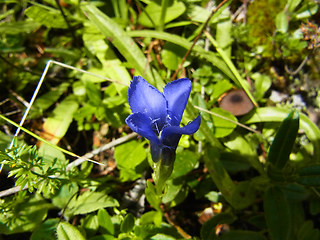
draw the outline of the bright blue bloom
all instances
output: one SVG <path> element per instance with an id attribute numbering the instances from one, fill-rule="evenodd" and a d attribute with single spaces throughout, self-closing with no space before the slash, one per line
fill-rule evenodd
<path id="1" fill-rule="evenodd" d="M 201 120 L 200 114 L 192 122 L 181 128 L 180 124 L 191 90 L 191 81 L 186 78 L 179 79 L 169 83 L 165 86 L 162 93 L 152 86 L 146 80 L 139 76 L 133 78 L 128 91 L 128 98 L 129 104 L 133 113 L 126 118 L 126 123 L 133 131 L 146 138 L 150 141 L 151 152 L 153 161 L 157 162 L 161 159 L 164 164 L 169 165 L 175 160 L 175 152 L 182 134 L 192 134 L 196 132 L 200 126 Z"/>

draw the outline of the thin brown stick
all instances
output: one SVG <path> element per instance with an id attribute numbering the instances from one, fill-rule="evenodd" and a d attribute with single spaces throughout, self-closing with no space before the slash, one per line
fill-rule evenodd
<path id="1" fill-rule="evenodd" d="M 89 159 L 98 154 L 111 148 L 115 146 L 123 143 L 133 138 L 138 136 L 138 134 L 136 133 L 132 133 L 128 135 L 117 139 L 98 148 L 88 153 L 77 159 L 68 165 L 66 169 L 68 171 L 73 167 L 78 166 L 88 159 Z"/>
<path id="2" fill-rule="evenodd" d="M 192 45 L 191 46 L 188 50 L 186 54 L 184 56 L 182 60 L 177 69 L 173 75 L 171 79 L 172 81 L 176 79 L 178 73 L 182 68 L 182 66 L 186 60 L 186 59 L 189 55 L 196 43 L 200 37 L 204 30 L 207 26 L 212 17 L 228 0 L 223 0 L 211 13 L 202 27 L 200 32 L 199 33 L 193 41 Z"/>

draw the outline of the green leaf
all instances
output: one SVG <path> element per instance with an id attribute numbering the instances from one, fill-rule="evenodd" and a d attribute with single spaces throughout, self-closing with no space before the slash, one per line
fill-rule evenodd
<path id="1" fill-rule="evenodd" d="M 0 214 L 0 232 L 3 234 L 12 234 L 16 233 L 32 231 L 40 225 L 43 220 L 47 217 L 47 213 L 53 206 L 41 197 L 38 195 L 34 195 L 30 198 L 28 198 L 24 201 L 17 204 L 14 209 L 13 209 L 15 213 L 14 220 L 8 227 L 5 223 L 8 221 L 5 214 Z"/>
<path id="2" fill-rule="evenodd" d="M 264 107 L 262 108 L 257 108 L 254 115 L 248 116 L 244 118 L 243 118 L 241 122 L 245 124 L 248 124 L 264 122 L 282 122 L 292 110 L 278 107 Z M 314 148 L 314 150 L 313 150 L 315 158 L 319 158 L 320 156 L 320 131 L 318 127 L 305 115 L 303 114 L 299 114 L 300 122 L 299 124 L 301 129 L 304 130 L 305 133 L 308 138 L 312 143 Z"/>
<path id="3" fill-rule="evenodd" d="M 95 236 L 90 238 L 89 240 L 114 240 L 115 238 L 116 237 L 106 234 L 101 235 Z"/>
<path id="4" fill-rule="evenodd" d="M 57 236 L 58 240 L 75 240 L 73 239 L 81 240 L 85 240 L 85 238 L 76 227 L 67 222 L 60 222 L 57 228 Z"/>
<path id="5" fill-rule="evenodd" d="M 231 60 L 227 55 L 223 49 L 218 44 L 214 38 L 207 32 L 205 32 L 205 34 L 208 39 L 211 43 L 216 49 L 219 54 L 234 76 L 232 79 L 236 84 L 244 90 L 254 105 L 257 106 L 257 104 L 250 91 L 248 83 L 242 77 Z"/>
<path id="6" fill-rule="evenodd" d="M 49 28 L 60 28 L 65 29 L 68 27 L 63 17 L 60 12 L 60 11 L 46 7 L 42 7 L 38 6 L 32 6 L 26 9 L 25 12 L 26 15 L 33 20 L 42 24 Z"/>
<path id="7" fill-rule="evenodd" d="M 102 102 L 107 108 L 111 108 L 124 104 L 126 101 L 127 103 L 127 98 L 124 96 L 113 96 L 115 97 L 110 97 L 104 98 Z"/>
<path id="8" fill-rule="evenodd" d="M 113 240 L 115 239 L 114 236 L 113 236 L 106 234 L 102 234 L 104 235 L 95 236 L 90 238 L 89 240 Z"/>
<path id="9" fill-rule="evenodd" d="M 82 219 L 81 227 L 85 230 L 86 234 L 86 238 L 88 238 L 95 235 L 96 234 L 99 227 L 98 218 L 98 216 L 94 214 L 87 214 L 84 219 Z"/>
<path id="10" fill-rule="evenodd" d="M 31 111 L 29 115 L 32 118 L 37 117 L 43 114 L 44 111 L 57 102 L 57 101 L 61 96 L 67 89 L 70 84 L 65 82 L 56 87 L 51 89 L 46 93 L 41 96 L 37 97 L 31 109 Z"/>
<path id="11" fill-rule="evenodd" d="M 160 233 L 159 233 L 155 235 L 150 238 L 150 240 L 176 240 L 177 238 L 164 234 Z"/>
<path id="12" fill-rule="evenodd" d="M 45 53 L 49 55 L 53 55 L 57 58 L 63 58 L 63 62 L 67 62 L 71 61 L 73 62 L 77 61 L 81 57 L 81 53 L 79 49 L 75 48 L 68 49 L 64 47 L 46 47 L 45 49 Z"/>
<path id="13" fill-rule="evenodd" d="M 307 1 L 302 5 L 302 7 L 295 12 L 293 16 L 298 19 L 302 19 L 307 18 L 317 13 L 318 9 L 318 4 L 317 2 Z"/>
<path id="14" fill-rule="evenodd" d="M 155 186 L 149 181 L 147 181 L 147 187 L 145 188 L 145 192 L 146 198 L 150 205 L 154 207 L 157 210 L 161 212 L 160 206 L 161 200 L 159 196 L 156 191 Z"/>
<path id="15" fill-rule="evenodd" d="M 267 162 L 269 162 L 279 169 L 282 169 L 286 164 L 289 159 L 289 156 L 292 150 L 299 128 L 299 114 L 293 110 L 284 120 L 281 125 L 275 137 L 269 150 L 268 155 Z"/>
<path id="16" fill-rule="evenodd" d="M 86 89 L 84 83 L 81 81 L 77 81 L 73 83 L 72 86 L 73 91 L 74 95 L 78 97 L 82 97 L 85 96 L 86 92 Z"/>
<path id="17" fill-rule="evenodd" d="M 303 1 L 301 0 L 288 0 L 287 5 L 287 9 L 289 13 L 294 11 L 297 6 Z"/>
<path id="18" fill-rule="evenodd" d="M 257 72 L 251 75 L 251 77 L 254 81 L 255 90 L 254 95 L 257 101 L 262 100 L 265 94 L 271 86 L 272 82 L 271 78 L 267 75 L 263 75 Z"/>
<path id="19" fill-rule="evenodd" d="M 237 122 L 237 118 L 234 116 L 229 112 L 220 108 L 214 108 L 210 110 L 210 111 L 223 117 L 232 120 L 230 121 L 214 115 L 212 115 L 212 119 L 214 134 L 216 138 L 220 138 L 225 137 L 232 133 L 234 129 L 235 129 L 237 125 L 231 121 Z"/>
<path id="20" fill-rule="evenodd" d="M 104 209 L 99 209 L 98 214 L 98 220 L 100 228 L 102 233 L 109 234 L 113 235 L 114 233 L 114 226 L 112 222 L 111 218 L 107 211 Z"/>
<path id="21" fill-rule="evenodd" d="M 286 33 L 288 29 L 289 24 L 288 17 L 286 13 L 286 12 L 283 11 L 279 13 L 276 16 L 276 23 L 275 21 L 277 30 L 278 31 L 282 33 Z"/>
<path id="22" fill-rule="evenodd" d="M 14 159 L 7 154 L 8 153 L 2 152 L 0 149 L 0 162 L 5 161 L 3 160 L 14 161 Z"/>
<path id="23" fill-rule="evenodd" d="M 298 178 L 295 180 L 299 183 L 306 186 L 316 186 L 316 187 L 320 186 L 320 165 L 316 164 L 318 165 L 313 165 L 300 168 L 297 172 L 298 174 Z"/>
<path id="24" fill-rule="evenodd" d="M 101 96 L 101 92 L 98 86 L 92 82 L 90 81 L 86 81 L 85 84 L 86 92 L 89 99 L 89 104 L 93 105 L 94 106 L 100 106 L 102 101 Z"/>
<path id="25" fill-rule="evenodd" d="M 250 206 L 255 203 L 256 199 L 257 192 L 256 192 L 254 184 L 250 181 L 242 181 L 238 183 L 237 182 L 235 190 L 232 196 L 232 201 L 233 203 L 237 203 L 237 208 L 242 209 L 246 208 Z"/>
<path id="26" fill-rule="evenodd" d="M 174 193 L 170 196 L 171 198 L 174 197 L 169 203 L 168 206 L 168 208 L 172 208 L 184 202 L 188 196 L 189 194 L 189 187 L 185 185 L 183 185 L 180 189 L 180 190 Z M 168 187 L 167 190 L 170 191 L 170 182 L 174 182 L 176 180 L 171 181 L 170 179 L 169 182 L 167 184 Z M 165 199 L 164 199 L 166 195 L 163 196 L 163 202 L 162 200 L 163 204 Z"/>
<path id="27" fill-rule="evenodd" d="M 128 213 L 125 217 L 123 221 L 120 226 L 120 231 L 124 233 L 127 233 L 132 231 L 135 225 L 135 220 L 134 216 L 130 213 Z"/>
<path id="28" fill-rule="evenodd" d="M 41 223 L 39 227 L 35 230 L 33 232 L 31 236 L 30 240 L 56 240 L 55 232 L 59 222 L 59 219 L 57 218 L 49 218 L 51 219 L 47 219 L 45 222 Z"/>
<path id="29" fill-rule="evenodd" d="M 272 240 L 285 240 L 289 239 L 291 230 L 291 217 L 290 213 L 289 204 L 283 192 L 280 188 L 276 187 L 270 187 L 266 192 L 264 199 L 264 206 L 265 216 L 270 236 Z"/>
<path id="30" fill-rule="evenodd" d="M 124 84 L 129 85 L 131 80 L 131 77 L 127 70 L 121 61 L 112 49 L 112 46 L 106 42 L 105 37 L 92 23 L 86 22 L 85 24 L 84 33 L 82 36 L 85 45 L 92 54 L 96 56 L 99 60 L 101 64 L 100 68 L 94 66 L 90 68 L 90 72 L 104 76 L 116 81 Z M 83 74 L 81 78 L 83 80 L 89 80 L 93 82 L 101 82 L 106 80 L 100 79 L 96 77 L 93 77 L 87 74 Z M 121 89 L 127 87 L 122 85 L 116 84 L 116 88 L 119 93 Z"/>
<path id="31" fill-rule="evenodd" d="M 297 234 L 297 239 L 302 240 L 318 240 L 320 237 L 320 230 L 318 229 L 314 229 L 314 225 L 312 221 L 310 220 L 306 221 L 301 225 L 301 226 Z"/>
<path id="32" fill-rule="evenodd" d="M 219 17 L 219 20 L 217 24 L 216 31 L 216 39 L 219 46 L 225 51 L 226 54 L 230 59 L 231 55 L 231 49 L 232 51 L 231 45 L 233 41 L 232 34 L 232 28 L 233 26 L 231 18 L 229 9 L 225 9 L 221 14 Z"/>
<path id="33" fill-rule="evenodd" d="M 174 198 L 178 195 L 181 190 L 183 186 L 183 181 L 179 180 L 182 178 L 177 178 L 179 179 L 169 179 L 167 182 L 167 188 L 162 198 L 162 201 L 164 204 L 169 203 L 174 200 Z"/>
<path id="34" fill-rule="evenodd" d="M 224 79 L 219 81 L 213 85 L 212 86 L 212 93 L 210 95 L 210 99 L 213 101 L 217 101 L 220 96 L 229 90 L 232 89 L 233 85 L 228 80 Z M 205 88 L 208 89 L 210 88 Z"/>
<path id="35" fill-rule="evenodd" d="M 164 86 L 164 83 L 156 71 L 152 71 L 151 69 L 147 67 L 147 60 L 142 51 L 133 40 L 119 25 L 106 15 L 99 10 L 98 8 L 91 4 L 83 4 L 81 7 L 85 14 L 89 19 L 100 31 L 104 36 L 111 40 L 112 43 L 137 72 L 134 74 L 142 76 L 155 86 L 160 88 Z"/>
<path id="36" fill-rule="evenodd" d="M 196 165 L 198 161 L 198 155 L 193 152 L 187 150 L 183 150 L 185 151 L 179 152 L 176 155 L 176 159 L 174 163 L 174 166 L 172 174 L 170 178 L 177 178 L 185 175 L 192 170 L 193 170 Z"/>
<path id="37" fill-rule="evenodd" d="M 57 207 L 62 209 L 66 207 L 72 196 L 77 193 L 79 189 L 77 184 L 74 182 L 70 183 L 69 183 L 62 186 L 59 191 L 52 199 L 52 203 Z"/>
<path id="38" fill-rule="evenodd" d="M 162 9 L 160 5 L 159 5 L 155 2 L 150 2 L 144 10 L 139 16 L 138 22 L 142 25 L 146 26 L 147 27 L 156 27 L 160 26 L 161 20 L 161 13 Z M 172 5 L 166 8 L 166 12 L 164 20 L 163 19 L 164 23 L 167 23 L 177 18 L 185 12 L 186 8 L 183 2 L 178 1 L 174 1 Z"/>
<path id="39" fill-rule="evenodd" d="M 134 141 L 130 141 L 116 147 L 115 149 L 114 156 L 117 163 L 117 166 L 120 171 L 120 174 L 123 181 L 132 180 L 134 180 L 140 177 L 142 173 L 141 171 L 136 171 L 141 163 L 146 159 L 147 155 L 146 149 L 144 147 L 144 142 Z"/>
<path id="40" fill-rule="evenodd" d="M 106 193 L 102 192 L 94 192 L 86 191 L 78 197 L 76 198 L 72 198 L 65 212 L 67 216 L 71 215 L 84 214 L 92 212 L 102 208 L 111 207 L 115 207 L 119 206 L 119 204 L 117 200 L 107 195 Z"/>
<path id="41" fill-rule="evenodd" d="M 205 8 L 197 5 L 195 4 L 189 4 L 187 12 L 188 18 L 195 22 L 199 22 L 203 23 L 207 20 L 210 15 L 210 9 Z M 217 21 L 217 17 L 216 19 L 214 19 L 210 22 L 214 22 Z"/>
<path id="42" fill-rule="evenodd" d="M 150 211 L 143 214 L 140 219 L 140 224 L 142 225 L 146 225 L 152 223 L 153 223 L 157 226 L 160 226 L 162 222 L 162 215 L 161 211 Z"/>
<path id="43" fill-rule="evenodd" d="M 264 174 L 265 170 L 264 171 L 264 166 L 259 160 L 255 145 L 250 144 L 250 141 L 246 140 L 245 138 L 238 134 L 235 133 L 231 135 L 224 141 L 225 146 L 229 148 L 232 152 L 226 152 L 222 153 L 222 157 L 224 161 L 225 165 L 228 164 L 229 166 L 225 166 L 228 171 L 232 171 L 233 167 L 237 168 L 237 164 L 239 169 L 246 168 L 246 163 L 250 163 L 250 165 L 256 169 L 260 174 Z M 226 157 L 226 159 L 223 158 Z"/>
<path id="44" fill-rule="evenodd" d="M 187 51 L 186 49 L 178 45 L 170 43 L 166 43 L 168 44 L 165 44 L 161 52 L 161 56 L 162 62 L 167 68 L 172 70 L 176 70 L 182 61 L 182 60 L 184 56 Z M 189 65 L 191 63 L 188 60 L 184 62 L 183 67 L 185 67 Z"/>
<path id="45" fill-rule="evenodd" d="M 207 20 L 211 13 L 211 12 L 210 8 L 207 8 L 199 6 L 195 4 L 189 4 L 187 11 L 188 18 L 195 22 L 199 22 L 203 23 Z M 223 11 L 230 5 L 232 1 L 228 0 L 230 1 L 226 1 L 213 15 L 211 19 L 210 24 L 218 22 L 220 16 Z"/>
<path id="46" fill-rule="evenodd" d="M 3 34 L 7 34 L 9 33 L 13 35 L 14 34 L 29 33 L 31 32 L 40 26 L 40 24 L 31 20 L 31 21 L 10 22 L 2 22 L 0 25 L 0 33 Z"/>
<path id="47" fill-rule="evenodd" d="M 220 150 L 224 149 L 224 148 L 220 142 L 214 135 L 213 131 L 210 128 L 208 124 L 202 116 L 201 119 L 201 124 L 199 130 L 200 132 L 206 139 L 211 145 Z M 192 119 L 196 118 L 198 116 L 199 112 L 192 104 L 187 104 L 186 109 L 186 111 L 189 117 Z"/>
<path id="48" fill-rule="evenodd" d="M 207 150 L 205 152 L 205 163 L 207 167 L 211 177 L 217 187 L 221 192 L 224 197 L 233 207 L 237 208 L 238 202 L 233 202 L 233 200 L 236 186 L 235 185 L 219 159 L 220 159 L 220 155 L 218 150 L 216 148 L 210 147 L 208 146 Z"/>
<path id="49" fill-rule="evenodd" d="M 35 171 L 36 172 L 44 174 L 49 168 L 55 168 L 62 169 L 66 166 L 68 162 L 65 157 L 65 156 L 60 150 L 46 144 L 41 144 L 38 150 L 38 153 L 40 157 L 43 157 L 43 162 L 42 160 L 43 165 L 41 171 L 38 171 L 36 168 Z"/>
<path id="50" fill-rule="evenodd" d="M 128 35 L 132 37 L 147 37 L 165 40 L 180 46 L 187 49 L 187 50 L 191 48 L 192 44 L 191 42 L 190 42 L 186 39 L 180 36 L 164 32 L 149 30 L 135 30 L 137 31 L 133 31 L 127 32 Z M 218 55 L 210 51 L 207 51 L 201 47 L 196 45 L 195 47 L 194 45 L 193 52 L 194 52 L 200 55 L 200 57 L 204 58 L 218 68 L 232 80 L 236 80 L 236 79 L 233 74 L 223 60 L 217 56 Z"/>
<path id="51" fill-rule="evenodd" d="M 69 96 L 65 98 L 62 102 L 61 101 L 53 111 L 51 116 L 46 119 L 43 125 L 44 134 L 46 139 L 52 143 L 57 144 L 66 133 L 70 125 L 73 120 L 73 114 L 77 111 L 78 107 L 78 103 L 75 96 L 73 95 L 69 95 Z"/>

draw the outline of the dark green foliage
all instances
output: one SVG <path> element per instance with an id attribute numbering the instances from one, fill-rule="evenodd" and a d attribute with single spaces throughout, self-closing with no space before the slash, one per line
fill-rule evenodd
<path id="1" fill-rule="evenodd" d="M 319 71 L 319 8 L 317 1 L 307 0 L 228 1 L 215 13 L 201 35 L 201 29 L 211 13 L 214 1 L 172 0 L 136 0 L 80 1 L 72 0 L 46 1 L 2 1 L 0 12 L 0 122 L 0 162 L 4 167 L 1 173 L 0 210 L 0 238 L 37 239 L 192 239 L 314 240 L 319 239 L 320 131 L 315 120 L 320 106 L 318 81 Z M 122 140 L 131 133 L 124 120 L 131 112 L 128 102 L 128 87 L 133 76 L 141 75 L 159 90 L 172 79 L 176 70 L 178 75 L 174 78 L 186 77 L 192 80 L 192 91 L 180 126 L 185 126 L 201 112 L 201 127 L 193 136 L 182 136 L 177 149 L 175 161 L 166 169 L 162 169 L 162 178 L 152 173 L 155 167 L 152 161 L 148 141 L 138 139 Z M 229 91 L 242 87 L 255 105 L 253 110 L 244 116 L 237 117 L 219 107 L 219 102 Z M 19 123 L 49 59 L 62 63 L 51 62 L 40 90 L 23 126 L 44 140 L 34 139 L 24 129 L 16 139 L 12 137 L 16 130 L 3 116 Z M 69 164 L 77 160 L 75 154 L 81 156 L 106 144 L 110 144 L 107 150 L 92 153 L 89 158 L 104 165 L 99 165 L 86 161 L 75 167 Z M 55 147 L 44 144 L 43 140 L 51 142 Z M 193 42 L 199 34 L 199 38 L 193 47 Z M 12 193 L 4 192 L 10 188 Z M 187 52 L 185 60 L 178 70 Z"/>

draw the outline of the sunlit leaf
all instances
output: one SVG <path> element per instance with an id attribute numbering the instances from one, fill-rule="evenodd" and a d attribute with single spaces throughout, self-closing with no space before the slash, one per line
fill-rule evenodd
<path id="1" fill-rule="evenodd" d="M 42 137 L 51 142 L 57 144 L 60 140 L 66 133 L 70 125 L 73 120 L 73 114 L 77 111 L 78 107 L 78 103 L 75 97 L 71 95 L 66 98 L 60 103 L 57 106 L 52 113 L 52 114 L 53 115 L 46 119 L 43 125 L 43 132 Z"/>
<path id="2" fill-rule="evenodd" d="M 42 24 L 50 28 L 59 28 L 66 29 L 67 25 L 63 17 L 58 10 L 45 7 L 40 7 L 39 5 L 37 6 L 32 6 L 25 10 L 25 14 L 30 18 L 37 22 Z"/>
<path id="3" fill-rule="evenodd" d="M 58 240 L 71 240 L 76 239 L 81 240 L 85 240 L 85 238 L 78 229 L 74 226 L 67 222 L 60 222 L 57 228 L 57 236 Z"/>
<path id="4" fill-rule="evenodd" d="M 0 25 L 0 33 L 6 33 L 15 34 L 28 33 L 32 32 L 32 31 L 40 26 L 40 24 L 36 22 L 32 21 L 22 21 L 20 22 L 2 22 Z"/>
<path id="5" fill-rule="evenodd" d="M 103 233 L 107 233 L 113 235 L 114 233 L 114 226 L 112 222 L 111 218 L 107 211 L 104 209 L 99 209 L 98 214 L 98 219 L 100 228 Z"/>
<path id="6" fill-rule="evenodd" d="M 161 14 L 161 6 L 159 5 L 155 2 L 150 2 L 144 10 L 146 10 L 140 14 L 138 19 L 139 23 L 147 27 L 155 27 L 159 26 Z M 167 23 L 175 19 L 181 15 L 182 14 L 183 14 L 186 9 L 186 8 L 183 2 L 179 1 L 173 1 L 173 4 L 166 9 L 165 20 L 164 18 L 164 23 Z"/>
<path id="7" fill-rule="evenodd" d="M 115 150 L 114 156 L 117 163 L 117 166 L 120 170 L 121 178 L 125 181 L 131 179 L 129 180 L 134 180 L 141 176 L 141 171 L 137 171 L 138 166 L 146 159 L 147 154 L 145 149 L 144 148 L 143 143 L 135 141 L 131 141 L 126 143 L 125 143 L 116 147 Z"/>
<path id="8" fill-rule="evenodd" d="M 215 137 L 220 138 L 227 136 L 233 132 L 237 125 L 236 124 L 225 119 L 223 119 L 218 116 L 212 115 L 213 128 L 215 136 Z M 214 108 L 210 111 L 216 114 L 220 115 L 235 122 L 237 122 L 237 118 L 227 111 L 220 108 Z"/>
<path id="9" fill-rule="evenodd" d="M 65 213 L 67 215 L 71 215 L 84 214 L 92 212 L 102 208 L 111 207 L 115 207 L 119 206 L 119 204 L 117 200 L 113 198 L 102 192 L 93 192 L 87 191 L 82 194 L 76 198 L 72 198 L 72 199 L 69 204 Z"/>

